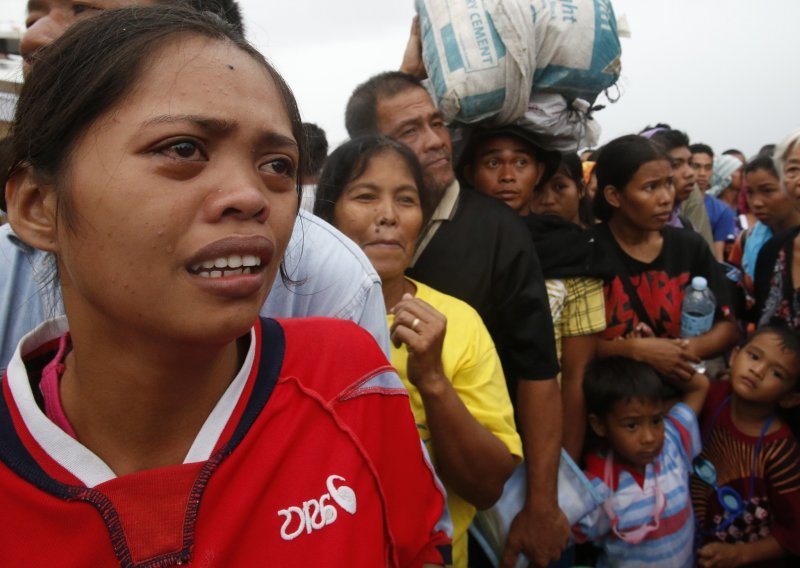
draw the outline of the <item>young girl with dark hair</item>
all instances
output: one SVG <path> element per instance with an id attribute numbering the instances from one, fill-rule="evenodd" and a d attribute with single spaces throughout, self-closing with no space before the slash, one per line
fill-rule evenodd
<path id="1" fill-rule="evenodd" d="M 549 179 L 537 186 L 534 190 L 531 203 L 531 209 L 534 213 L 557 216 L 585 229 L 590 227 L 594 222 L 591 207 L 591 200 L 584 183 L 583 166 L 578 156 L 573 153 L 563 153 L 557 170 Z"/>
<path id="2" fill-rule="evenodd" d="M 757 219 L 757 223 L 739 234 L 729 257 L 729 263 L 741 268 L 745 275 L 745 282 L 750 295 L 754 292 L 753 281 L 758 254 L 763 246 L 773 235 L 782 233 L 800 224 L 800 211 L 795 206 L 795 199 L 787 193 L 780 183 L 780 176 L 770 155 L 759 155 L 745 165 L 744 172 L 747 186 L 746 191 L 747 206 Z"/>
<path id="3" fill-rule="evenodd" d="M 74 25 L 59 40 L 41 51 L 21 93 L 11 137 L 10 168 L 2 170 L 11 225 L 22 240 L 55 256 L 66 316 L 46 322 L 22 339 L 3 379 L 0 409 L 0 509 L 9 521 L 0 534 L 0 566 L 95 566 L 252 565 L 403 566 L 444 565 L 449 557 L 448 537 L 440 522 L 445 498 L 420 447 L 404 387 L 372 338 L 355 324 L 336 320 L 270 320 L 257 317 L 278 270 L 298 209 L 298 170 L 304 151 L 301 122 L 293 96 L 281 77 L 235 30 L 211 14 L 157 6 L 107 11 Z"/>
<path id="4" fill-rule="evenodd" d="M 594 213 L 603 223 L 595 228 L 597 247 L 612 275 L 605 280 L 604 289 L 607 327 L 598 346 L 598 357 L 623 356 L 649 364 L 663 375 L 687 379 L 695 373 L 692 363 L 719 355 L 735 343 L 739 333 L 730 313 L 728 294 L 718 265 L 702 238 L 692 231 L 667 226 L 672 211 L 674 196 L 670 161 L 658 146 L 641 136 L 631 135 L 615 139 L 602 148 L 597 163 L 598 189 L 594 203 Z M 716 298 L 717 306 L 714 325 L 706 334 L 689 339 L 681 339 L 681 308 L 686 288 L 694 276 L 704 276 Z"/>

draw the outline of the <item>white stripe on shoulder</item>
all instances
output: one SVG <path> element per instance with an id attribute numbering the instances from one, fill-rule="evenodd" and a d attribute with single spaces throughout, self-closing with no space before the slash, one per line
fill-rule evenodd
<path id="1" fill-rule="evenodd" d="M 48 342 L 58 338 L 68 331 L 67 318 L 63 316 L 42 324 L 22 339 L 7 369 L 9 387 L 24 423 L 34 439 L 51 458 L 90 488 L 94 487 L 117 477 L 103 460 L 52 422 L 39 407 L 35 399 L 21 354 L 30 352 Z M 199 462 L 208 459 L 229 420 L 245 386 L 253 365 L 256 344 L 255 331 L 251 330 L 250 347 L 242 367 L 199 431 L 183 463 Z"/>
<path id="2" fill-rule="evenodd" d="M 68 330 L 67 318 L 63 316 L 56 319 L 45 322 L 24 337 L 21 341 L 7 369 L 10 390 L 25 425 L 35 440 L 50 457 L 82 482 L 88 487 L 93 487 L 116 477 L 113 471 L 97 456 L 48 419 L 35 400 L 25 366 L 22 359 L 22 353 L 30 352 L 47 342 L 58 338 Z"/>
<path id="3" fill-rule="evenodd" d="M 208 460 L 224 429 L 228 423 L 247 383 L 253 367 L 256 347 L 256 338 L 255 327 L 250 330 L 250 345 L 243 364 L 238 373 L 216 405 L 206 420 L 195 439 L 183 463 L 194 463 Z"/>

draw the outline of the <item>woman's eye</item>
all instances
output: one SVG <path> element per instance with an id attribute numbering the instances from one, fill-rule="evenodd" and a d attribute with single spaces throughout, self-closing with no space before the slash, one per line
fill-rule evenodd
<path id="1" fill-rule="evenodd" d="M 102 11 L 98 7 L 81 4 L 73 4 L 72 8 L 73 12 L 76 16 L 90 12 L 97 12 Z"/>
<path id="2" fill-rule="evenodd" d="M 261 169 L 266 170 L 270 173 L 276 174 L 282 176 L 293 177 L 295 174 L 295 169 L 291 160 L 287 158 L 279 158 L 267 161 Z"/>
<path id="3" fill-rule="evenodd" d="M 194 142 L 186 140 L 174 142 L 162 148 L 159 152 L 164 155 L 173 159 L 191 161 L 201 161 L 206 158 L 198 145 Z"/>

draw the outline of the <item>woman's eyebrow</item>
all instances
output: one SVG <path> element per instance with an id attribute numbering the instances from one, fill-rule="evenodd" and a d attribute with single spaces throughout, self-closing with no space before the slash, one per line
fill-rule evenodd
<path id="1" fill-rule="evenodd" d="M 234 130 L 239 126 L 236 122 L 204 116 L 187 114 L 180 115 L 159 115 L 146 120 L 142 123 L 145 126 L 182 123 L 187 122 L 198 127 L 203 130 L 217 134 L 225 134 Z M 296 140 L 292 137 L 275 132 L 267 131 L 262 134 L 259 138 L 260 142 L 265 145 L 278 146 L 298 147 Z"/>
<path id="2" fill-rule="evenodd" d="M 143 126 L 150 126 L 166 124 L 173 124 L 187 122 L 199 127 L 204 130 L 223 133 L 231 131 L 236 127 L 235 123 L 228 121 L 214 118 L 188 114 L 183 114 L 179 115 L 159 115 L 143 121 Z"/>

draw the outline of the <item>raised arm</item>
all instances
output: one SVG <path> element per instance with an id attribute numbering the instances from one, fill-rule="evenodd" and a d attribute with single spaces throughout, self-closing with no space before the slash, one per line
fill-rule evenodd
<path id="1" fill-rule="evenodd" d="M 667 376 L 669 382 L 677 387 L 681 392 L 681 402 L 685 403 L 698 417 L 702 410 L 710 385 L 709 379 L 703 373 L 694 373 L 689 380 L 674 379 Z"/>
<path id="2" fill-rule="evenodd" d="M 413 75 L 417 79 L 422 80 L 427 78 L 427 72 L 424 66 L 422 51 L 419 16 L 418 15 L 413 18 L 409 37 L 401 65 L 399 71 Z"/>
<path id="3" fill-rule="evenodd" d="M 404 343 L 408 350 L 408 379 L 419 391 L 425 411 L 437 472 L 442 480 L 460 496 L 482 510 L 494 504 L 501 494 L 505 483 L 517 463 L 508 446 L 478 420 L 459 394 L 458 388 L 467 382 L 468 396 L 487 404 L 503 406 L 502 394 L 505 394 L 505 407 L 511 408 L 498 358 L 486 333 L 487 343 L 474 348 L 483 351 L 476 365 L 464 371 L 464 378 L 446 376 L 442 360 L 442 352 L 447 324 L 446 317 L 422 300 L 406 295 L 394 309 L 395 319 L 390 331 L 392 341 Z M 513 435 L 512 418 L 508 416 L 508 428 Z M 455 388 L 453 381 L 460 384 Z"/>

